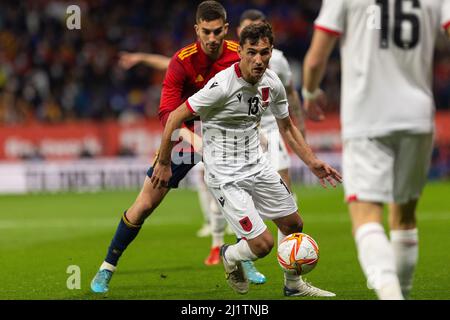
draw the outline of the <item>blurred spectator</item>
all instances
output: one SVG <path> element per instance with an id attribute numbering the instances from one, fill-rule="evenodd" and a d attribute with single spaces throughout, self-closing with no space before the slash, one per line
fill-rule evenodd
<path id="1" fill-rule="evenodd" d="M 25 123 L 29 121 L 57 122 L 75 119 L 92 119 L 103 120 L 111 118 L 127 121 L 142 117 L 157 117 L 161 84 L 165 73 L 139 65 L 126 72 L 117 67 L 117 52 L 122 51 L 140 51 L 171 55 L 178 49 L 192 42 L 195 36 L 193 28 L 196 7 L 199 1 L 158 1 L 130 0 L 125 2 L 117 0 L 64 1 L 34 0 L 26 0 L 17 2 L 1 1 L 0 6 L 0 124 Z M 266 0 L 228 0 L 222 2 L 227 9 L 231 25 L 229 38 L 233 38 L 240 14 L 248 8 L 257 8 L 263 11 L 273 23 L 276 38 L 275 43 L 295 65 L 299 66 L 309 45 L 314 21 L 322 1 L 312 0 L 297 1 L 291 0 L 270 1 Z M 435 93 L 438 108 L 450 109 L 450 50 L 448 42 L 441 41 L 436 52 L 435 77 Z M 335 92 L 330 97 L 334 109 L 339 110 L 340 65 L 338 56 L 334 55 L 329 67 L 324 85 L 328 92 Z M 81 30 L 70 30 L 66 28 L 67 6 L 77 4 L 81 9 Z M 295 79 L 296 85 L 300 86 L 300 79 Z"/>

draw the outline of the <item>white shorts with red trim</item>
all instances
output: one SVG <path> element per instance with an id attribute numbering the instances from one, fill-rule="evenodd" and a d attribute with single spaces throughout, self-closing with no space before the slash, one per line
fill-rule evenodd
<path id="1" fill-rule="evenodd" d="M 346 200 L 349 202 L 354 201 L 363 201 L 401 204 L 419 198 L 425 184 L 430 163 L 433 143 L 433 134 L 417 134 L 402 132 L 397 132 L 388 136 L 371 138 L 354 138 L 344 141 L 343 152 L 343 177 Z"/>
<path id="2" fill-rule="evenodd" d="M 290 215 L 297 212 L 298 208 L 293 196 L 279 175 L 272 166 L 266 165 L 263 170 L 256 174 L 248 177 L 244 179 L 223 185 L 218 188 L 210 188 L 211 193 L 214 195 L 220 209 L 234 232 L 238 238 L 252 239 L 262 234 L 267 227 L 263 220 L 272 220 Z"/>

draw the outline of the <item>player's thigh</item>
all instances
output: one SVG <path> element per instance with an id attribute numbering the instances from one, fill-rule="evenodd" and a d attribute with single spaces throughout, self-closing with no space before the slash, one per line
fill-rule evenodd
<path id="1" fill-rule="evenodd" d="M 219 208 L 232 229 L 238 238 L 244 238 L 248 240 L 253 239 L 262 234 L 267 227 L 263 221 L 255 207 L 252 197 L 247 190 L 246 182 L 239 182 L 226 184 L 217 188 L 210 188 L 211 193 L 213 194 L 217 202 Z"/>
<path id="2" fill-rule="evenodd" d="M 137 198 L 138 199 L 144 202 L 146 202 L 148 207 L 157 207 L 167 194 L 170 190 L 170 188 L 155 188 L 152 183 L 150 178 L 147 176 L 145 178 L 143 186 Z"/>
<path id="3" fill-rule="evenodd" d="M 179 184 L 185 177 L 190 170 L 197 164 L 201 161 L 201 155 L 196 153 L 184 152 L 179 153 L 175 152 L 174 151 L 171 163 L 171 167 L 172 175 L 168 183 L 169 188 L 178 188 Z M 159 156 L 157 155 L 153 164 L 147 171 L 147 175 L 150 179 L 153 174 L 154 166 Z"/>
<path id="4" fill-rule="evenodd" d="M 427 179 L 428 172 L 430 164 L 433 145 L 433 137 L 431 133 L 427 134 L 418 134 L 400 133 L 394 137 L 397 141 L 397 149 L 393 172 L 394 172 L 393 202 L 399 204 L 405 204 L 411 201 L 419 198 Z"/>
<path id="5" fill-rule="evenodd" d="M 352 138 L 344 141 L 343 150 L 343 177 L 345 194 L 347 201 L 383 202 L 384 203 L 389 202 L 393 197 L 393 169 L 395 158 L 395 151 L 391 145 L 376 138 Z"/>
<path id="6" fill-rule="evenodd" d="M 295 200 L 290 190 L 281 177 L 275 169 L 267 165 L 255 178 L 254 186 L 252 189 L 252 195 L 256 209 L 258 210 L 263 219 L 273 220 L 287 216 L 297 212 L 298 208 Z"/>

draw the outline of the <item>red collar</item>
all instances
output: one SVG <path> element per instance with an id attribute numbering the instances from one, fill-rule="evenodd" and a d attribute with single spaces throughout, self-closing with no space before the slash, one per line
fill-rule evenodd
<path id="1" fill-rule="evenodd" d="M 237 76 L 239 77 L 237 78 L 241 78 L 242 76 L 242 75 L 241 71 L 239 67 L 239 63 L 238 62 L 234 64 L 234 68 Z"/>

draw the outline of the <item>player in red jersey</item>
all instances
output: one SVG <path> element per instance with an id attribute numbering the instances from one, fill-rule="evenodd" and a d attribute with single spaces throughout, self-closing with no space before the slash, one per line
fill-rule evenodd
<path id="1" fill-rule="evenodd" d="M 224 40 L 228 30 L 228 24 L 226 20 L 226 12 L 222 5 L 215 1 L 204 1 L 197 7 L 195 30 L 199 40 L 175 53 L 169 65 L 163 84 L 159 115 L 161 121 L 164 126 L 170 114 L 190 96 L 200 89 L 218 72 L 225 69 L 240 60 L 237 53 L 238 43 Z M 136 237 L 145 220 L 159 205 L 171 188 L 177 188 L 179 183 L 194 165 L 201 160 L 201 155 L 194 152 L 184 152 L 180 158 L 172 162 L 172 169 L 173 175 L 166 188 L 153 188 L 149 178 L 153 173 L 153 165 L 148 171 L 142 188 L 135 201 L 122 217 L 110 245 L 105 259 L 91 283 L 91 288 L 94 292 L 103 293 L 108 291 L 111 278 L 115 270 L 119 259 L 123 252 Z M 193 131 L 193 121 L 188 121 L 180 131 L 180 136 L 194 142 L 193 151 L 198 150 L 195 146 L 195 141 L 202 141 Z"/>

